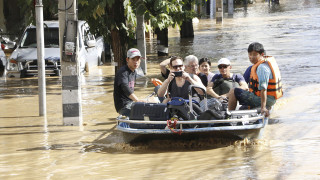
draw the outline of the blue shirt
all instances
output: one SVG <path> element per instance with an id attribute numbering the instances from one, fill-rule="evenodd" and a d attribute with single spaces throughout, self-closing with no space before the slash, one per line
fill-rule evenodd
<path id="1" fill-rule="evenodd" d="M 244 78 L 248 85 L 250 82 L 250 76 L 252 65 L 248 67 L 245 72 L 243 76 L 244 76 Z"/>
<path id="2" fill-rule="evenodd" d="M 261 90 L 266 90 L 268 85 L 269 79 L 272 79 L 273 77 L 271 70 L 267 62 L 260 64 L 257 69 L 257 73 L 259 81 L 259 84 L 258 89 Z"/>

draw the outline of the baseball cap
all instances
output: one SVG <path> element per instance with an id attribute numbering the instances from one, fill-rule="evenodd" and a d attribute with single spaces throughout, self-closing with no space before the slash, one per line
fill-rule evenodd
<path id="1" fill-rule="evenodd" d="M 135 48 L 132 48 L 128 50 L 127 53 L 127 57 L 129 58 L 133 58 L 137 56 L 141 57 L 141 54 L 139 50 Z"/>
<path id="2" fill-rule="evenodd" d="M 222 64 L 229 65 L 231 64 L 229 59 L 225 58 L 221 58 L 218 62 L 218 65 Z"/>

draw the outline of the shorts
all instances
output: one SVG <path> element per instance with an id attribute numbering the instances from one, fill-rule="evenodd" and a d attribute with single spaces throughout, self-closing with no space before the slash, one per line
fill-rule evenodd
<path id="1" fill-rule="evenodd" d="M 258 96 L 253 93 L 239 88 L 235 88 L 234 93 L 237 100 L 238 100 L 240 105 L 250 106 L 248 107 L 253 108 L 254 108 L 262 106 L 261 105 L 261 97 Z M 274 105 L 276 101 L 274 97 L 269 95 L 268 94 L 267 99 L 266 106 L 269 108 L 273 106 Z"/>

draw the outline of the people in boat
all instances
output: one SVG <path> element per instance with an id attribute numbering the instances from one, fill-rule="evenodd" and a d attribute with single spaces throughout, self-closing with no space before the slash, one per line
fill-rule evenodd
<path id="1" fill-rule="evenodd" d="M 221 58 L 218 62 L 218 67 L 220 74 L 215 74 L 209 83 L 207 87 L 207 94 L 211 96 L 212 97 L 223 100 L 227 98 L 228 94 L 231 89 L 236 87 L 240 88 L 244 90 L 248 90 L 248 86 L 244 78 L 241 74 L 237 73 L 231 73 L 232 66 L 230 60 L 226 58 Z"/>
<path id="2" fill-rule="evenodd" d="M 140 63 L 141 54 L 139 50 L 135 48 L 132 48 L 127 51 L 127 56 L 126 60 L 127 64 L 121 67 L 117 72 L 115 76 L 114 85 L 114 90 L 113 94 L 114 98 L 114 102 L 115 108 L 118 113 L 122 115 L 128 116 L 130 115 L 131 105 L 134 102 L 145 102 L 145 100 L 142 100 L 137 97 L 134 93 L 134 88 L 136 77 L 137 74 L 135 70 L 139 67 Z"/>
<path id="3" fill-rule="evenodd" d="M 251 108 L 261 107 L 261 113 L 268 117 L 270 113 L 269 111 L 271 107 L 275 104 L 277 99 L 283 96 L 283 92 L 282 88 L 280 71 L 278 66 L 275 60 L 272 56 L 265 56 L 264 48 L 262 44 L 257 42 L 254 42 L 249 45 L 248 50 L 249 61 L 253 64 L 250 74 L 250 78 L 249 91 L 244 90 L 240 88 L 236 88 L 231 90 L 229 94 L 229 99 L 228 106 L 230 110 L 235 110 L 238 100 L 241 105 L 245 105 Z"/>
<path id="4" fill-rule="evenodd" d="M 159 97 L 163 97 L 168 93 L 169 97 L 166 98 L 162 103 L 166 103 L 170 101 L 172 96 L 173 97 L 180 97 L 186 99 L 188 99 L 188 89 L 190 85 L 196 85 L 201 87 L 205 89 L 205 88 L 200 79 L 197 75 L 190 73 L 185 72 L 185 66 L 181 57 L 172 57 L 170 60 L 169 66 L 170 68 L 170 72 L 168 77 L 162 84 L 157 93 Z M 197 90 L 199 94 L 202 94 L 203 92 L 199 90 Z"/>
<path id="5" fill-rule="evenodd" d="M 203 84 L 206 86 L 208 85 L 208 81 L 209 83 L 215 74 L 210 71 L 211 67 L 211 63 L 209 59 L 205 57 L 206 58 L 201 58 L 199 61 L 199 69 L 201 73 L 206 75 L 207 79 L 207 84 Z"/>
<path id="6" fill-rule="evenodd" d="M 185 67 L 185 71 L 190 74 L 194 74 L 198 76 L 200 79 L 203 85 L 206 86 L 206 84 L 208 84 L 207 76 L 204 74 L 200 72 L 199 67 L 199 61 L 197 57 L 193 55 L 190 55 L 186 56 L 184 61 Z"/>

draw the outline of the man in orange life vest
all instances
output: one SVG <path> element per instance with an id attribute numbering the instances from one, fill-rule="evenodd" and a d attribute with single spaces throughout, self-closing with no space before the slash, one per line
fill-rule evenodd
<path id="1" fill-rule="evenodd" d="M 228 103 L 229 110 L 235 110 L 238 100 L 241 105 L 245 105 L 251 108 L 261 107 L 261 113 L 268 117 L 270 108 L 275 104 L 278 98 L 282 97 L 283 93 L 282 88 L 280 71 L 278 66 L 274 58 L 270 56 L 264 56 L 265 51 L 263 45 L 257 42 L 249 44 L 248 51 L 249 61 L 253 64 L 250 74 L 249 92 L 239 88 L 232 89 L 229 96 L 229 105 Z"/>

